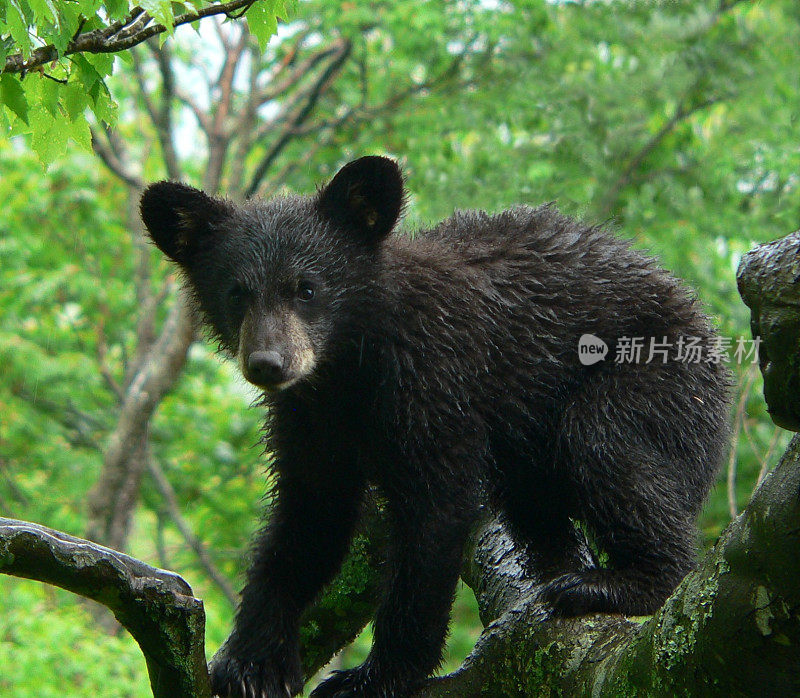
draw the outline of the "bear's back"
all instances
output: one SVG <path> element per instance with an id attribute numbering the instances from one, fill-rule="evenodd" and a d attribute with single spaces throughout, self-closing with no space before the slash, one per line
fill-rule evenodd
<path id="1" fill-rule="evenodd" d="M 437 310 L 463 315 L 474 325 L 481 313 L 484 321 L 506 316 L 509 325 L 523 323 L 529 332 L 557 337 L 560 342 L 594 331 L 612 340 L 624 335 L 671 336 L 680 331 L 708 332 L 707 323 L 690 292 L 651 258 L 632 248 L 628 242 L 599 226 L 588 226 L 559 213 L 552 204 L 536 208 L 517 207 L 492 216 L 480 211 L 459 211 L 433 228 L 410 237 L 398 234 L 387 242 L 389 283 L 407 293 L 410 304 L 422 311 L 431 304 L 441 306 Z"/>

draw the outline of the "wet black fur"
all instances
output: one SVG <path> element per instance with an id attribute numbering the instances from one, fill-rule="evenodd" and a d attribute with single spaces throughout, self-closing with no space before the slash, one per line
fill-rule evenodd
<path id="1" fill-rule="evenodd" d="M 298 274 L 310 275 L 319 289 L 313 307 L 298 308 L 318 353 L 318 366 L 308 379 L 269 397 L 269 447 L 275 455 L 278 500 L 258 541 L 233 632 L 213 663 L 213 687 L 221 695 L 289 696 L 302 690 L 297 644 L 298 616 L 335 574 L 347 549 L 367 482 L 381 487 L 395 528 L 383 598 L 376 617 L 373 651 L 362 666 L 334 675 L 313 696 L 402 696 L 439 665 L 465 538 L 478 510 L 481 485 L 487 485 L 515 535 L 555 572 L 547 596 L 564 615 L 597 611 L 646 614 L 656 610 L 694 563 L 696 517 L 713 482 L 726 438 L 728 378 L 721 365 L 677 363 L 616 364 L 613 359 L 618 337 L 701 337 L 704 345 L 715 334 L 697 304 L 678 281 L 609 232 L 563 217 L 551 206 L 515 209 L 493 216 L 480 212 L 459 213 L 413 238 L 391 233 L 402 204 L 402 179 L 392 161 L 368 157 L 348 166 L 326 190 L 312 196 L 233 206 L 166 183 L 154 185 L 142 198 L 143 217 L 157 244 L 182 265 L 201 311 L 223 346 L 235 351 L 243 307 L 271 309 Z M 580 573 L 569 565 L 574 556 L 571 518 L 586 523 L 608 555 L 608 566 Z M 587 332 L 604 339 L 611 349 L 606 360 L 588 368 L 578 363 L 577 338 Z"/>

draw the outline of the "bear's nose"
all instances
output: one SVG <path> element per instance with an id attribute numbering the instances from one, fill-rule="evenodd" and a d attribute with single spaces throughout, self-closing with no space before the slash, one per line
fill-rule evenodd
<path id="1" fill-rule="evenodd" d="M 250 354 L 247 360 L 247 379 L 256 384 L 262 386 L 269 386 L 278 384 L 284 381 L 283 358 L 277 351 L 257 351 Z"/>

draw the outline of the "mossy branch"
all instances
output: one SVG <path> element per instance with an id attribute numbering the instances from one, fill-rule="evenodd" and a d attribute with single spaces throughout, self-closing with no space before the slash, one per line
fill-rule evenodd
<path id="1" fill-rule="evenodd" d="M 202 601 L 194 597 L 190 587 L 178 574 L 154 568 L 136 559 L 102 546 L 36 524 L 0 518 L 0 572 L 49 583 L 98 602 L 109 608 L 140 645 L 146 661 L 155 698 L 207 698 L 211 696 L 204 650 L 205 615 Z"/>
<path id="2" fill-rule="evenodd" d="M 572 619 L 552 619 L 548 608 L 536 600 L 536 585 L 521 594 L 518 588 L 525 580 L 510 576 L 518 591 L 510 606 L 488 603 L 493 617 L 467 661 L 454 674 L 435 680 L 417 694 L 429 698 L 440 697 L 565 695 L 570 696 L 669 696 L 800 695 L 800 521 L 800 436 L 796 436 L 774 472 L 765 478 L 746 510 L 726 529 L 697 571 L 687 576 L 661 610 L 652 617 L 633 619 L 601 614 Z M 499 574 L 509 583 L 507 565 L 480 566 L 465 576 L 482 602 L 482 593 Z M 483 545 L 493 544 L 505 534 L 497 532 L 493 541 L 484 540 Z"/>

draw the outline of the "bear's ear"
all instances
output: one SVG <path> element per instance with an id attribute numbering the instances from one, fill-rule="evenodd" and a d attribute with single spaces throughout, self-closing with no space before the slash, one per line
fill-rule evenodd
<path id="1" fill-rule="evenodd" d="M 186 265 L 197 248 L 214 234 L 212 224 L 219 222 L 232 213 L 232 206 L 224 201 L 210 197 L 202 191 L 180 183 L 163 181 L 148 186 L 141 198 L 140 209 L 142 219 L 153 241 L 168 257 L 182 265 Z"/>
<path id="2" fill-rule="evenodd" d="M 349 163 L 342 168 L 320 194 L 319 206 L 322 213 L 336 224 L 355 234 L 364 242 L 376 243 L 390 233 L 398 219 L 404 203 L 404 188 L 402 175 L 396 161 L 380 156 L 367 156 Z"/>

